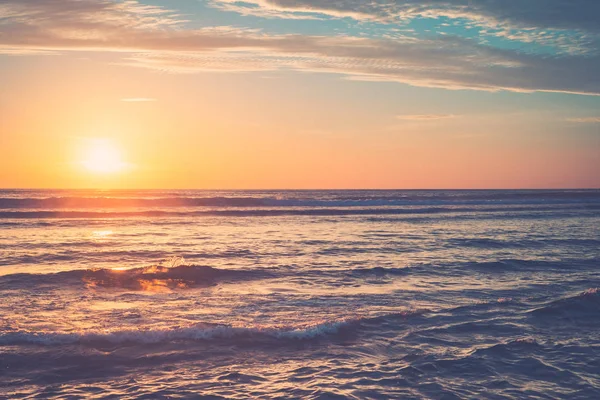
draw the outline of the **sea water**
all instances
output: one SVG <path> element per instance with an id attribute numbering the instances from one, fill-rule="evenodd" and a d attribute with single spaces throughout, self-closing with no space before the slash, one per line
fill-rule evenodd
<path id="1" fill-rule="evenodd" d="M 492 191 L 118 191 L 2 190 L 0 194 L 0 398 L 166 398 L 451 399 L 474 398 L 499 399 L 591 399 L 600 397 L 600 190 Z"/>

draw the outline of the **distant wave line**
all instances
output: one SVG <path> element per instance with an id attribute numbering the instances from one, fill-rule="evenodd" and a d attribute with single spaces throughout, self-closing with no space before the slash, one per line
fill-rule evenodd
<path id="1" fill-rule="evenodd" d="M 287 198 L 265 197 L 182 197 L 139 198 L 133 197 L 79 197 L 75 196 L 34 198 L 0 197 L 0 209 L 84 209 L 95 208 L 100 209 L 109 208 L 206 207 L 359 207 L 382 206 L 428 206 L 512 204 L 519 205 L 600 203 L 600 192 L 590 191 L 591 192 L 525 193 L 493 193 L 426 196 L 428 195 L 343 196 L 336 196 L 332 198 Z"/>
<path id="2" fill-rule="evenodd" d="M 536 212 L 551 211 L 600 210 L 600 205 L 582 205 L 576 208 L 572 205 L 565 207 L 554 206 L 546 207 L 483 207 L 479 208 L 467 207 L 431 207 L 409 208 L 299 208 L 243 209 L 197 210 L 183 212 L 160 210 L 126 211 L 26 211 L 0 211 L 0 219 L 94 219 L 144 217 L 158 218 L 163 217 L 193 217 L 212 216 L 245 217 L 292 216 L 341 216 L 364 215 L 417 215 L 421 214 L 470 213 Z"/>

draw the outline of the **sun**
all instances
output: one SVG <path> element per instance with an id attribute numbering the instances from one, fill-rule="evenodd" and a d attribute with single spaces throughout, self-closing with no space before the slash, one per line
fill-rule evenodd
<path id="1" fill-rule="evenodd" d="M 127 167 L 127 163 L 123 161 L 121 152 L 114 142 L 108 139 L 92 139 L 88 144 L 84 152 L 82 164 L 88 171 L 99 174 L 109 174 L 121 172 Z"/>

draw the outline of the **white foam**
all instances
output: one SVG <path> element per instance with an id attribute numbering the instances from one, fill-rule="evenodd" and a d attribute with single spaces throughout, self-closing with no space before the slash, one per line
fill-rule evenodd
<path id="1" fill-rule="evenodd" d="M 196 340 L 229 339 L 233 338 L 248 339 L 308 340 L 337 333 L 341 327 L 351 324 L 352 320 L 342 320 L 331 322 L 327 322 L 299 327 L 235 327 L 224 325 L 207 325 L 203 324 L 187 327 L 182 327 L 151 329 L 129 329 L 110 331 L 93 330 L 77 332 L 47 332 L 17 331 L 0 334 L 0 344 L 4 345 L 24 343 L 46 345 L 89 344 L 99 343 L 118 344 L 130 343 L 151 344 L 175 341 Z"/>

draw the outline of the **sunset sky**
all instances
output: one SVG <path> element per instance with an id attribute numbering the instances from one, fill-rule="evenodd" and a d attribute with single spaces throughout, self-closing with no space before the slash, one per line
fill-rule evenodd
<path id="1" fill-rule="evenodd" d="M 600 188 L 600 0 L 375 0 L 154 0 L 150 1 L 72 0 L 0 0 L 0 187 L 21 188 L 481 188 Z"/>

